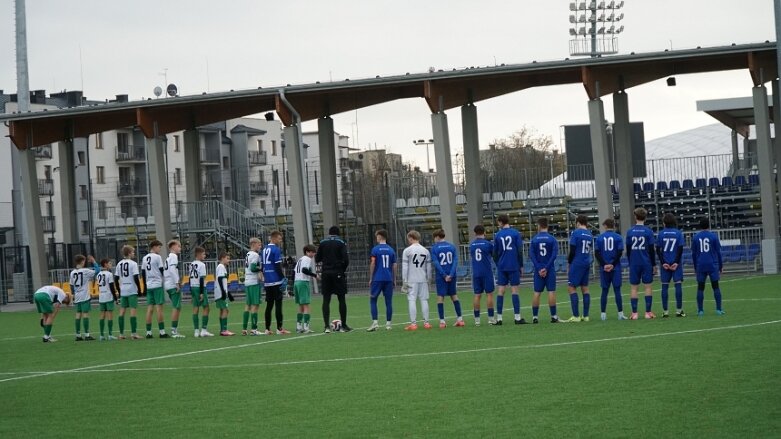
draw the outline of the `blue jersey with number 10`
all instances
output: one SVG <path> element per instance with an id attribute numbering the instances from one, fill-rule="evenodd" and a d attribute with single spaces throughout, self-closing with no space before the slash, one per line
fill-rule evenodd
<path id="1" fill-rule="evenodd" d="M 493 271 L 491 261 L 493 250 L 493 244 L 484 238 L 476 238 L 470 245 L 470 254 L 472 266 L 472 273 L 473 277 L 493 277 Z"/>
<path id="2" fill-rule="evenodd" d="M 620 264 L 620 260 L 618 256 L 624 249 L 624 242 L 621 235 L 611 230 L 604 232 L 598 236 L 595 241 L 595 248 L 600 254 L 605 264 L 613 265 L 619 268 Z"/>
<path id="3" fill-rule="evenodd" d="M 374 260 L 375 263 L 372 281 L 393 281 L 393 266 L 396 262 L 396 255 L 394 249 L 387 244 L 378 244 L 371 250 L 371 256 Z"/>

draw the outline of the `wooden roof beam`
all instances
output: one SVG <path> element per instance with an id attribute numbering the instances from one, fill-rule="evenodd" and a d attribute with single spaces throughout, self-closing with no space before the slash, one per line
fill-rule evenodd
<path id="1" fill-rule="evenodd" d="M 755 86 L 760 86 L 767 82 L 774 80 L 778 77 L 777 61 L 774 53 L 766 52 L 750 52 L 748 55 L 748 68 L 753 82 Z"/>

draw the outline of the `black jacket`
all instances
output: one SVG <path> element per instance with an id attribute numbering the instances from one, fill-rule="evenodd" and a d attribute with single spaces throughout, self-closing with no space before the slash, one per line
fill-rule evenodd
<path id="1" fill-rule="evenodd" d="M 344 274 L 348 268 L 349 262 L 349 258 L 346 244 L 339 236 L 333 235 L 321 241 L 316 253 L 315 260 L 316 263 L 322 263 L 322 274 Z"/>

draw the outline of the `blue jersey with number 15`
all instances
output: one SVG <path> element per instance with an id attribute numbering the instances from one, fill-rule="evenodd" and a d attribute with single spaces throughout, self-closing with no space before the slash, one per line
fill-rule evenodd
<path id="1" fill-rule="evenodd" d="M 470 254 L 472 266 L 472 271 L 473 277 L 493 277 L 493 271 L 491 261 L 493 250 L 493 244 L 484 238 L 476 238 L 470 245 Z"/>

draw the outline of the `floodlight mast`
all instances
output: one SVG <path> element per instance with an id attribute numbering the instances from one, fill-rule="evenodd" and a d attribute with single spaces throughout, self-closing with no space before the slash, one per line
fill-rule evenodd
<path id="1" fill-rule="evenodd" d="M 573 27 L 569 28 L 570 40 L 570 56 L 588 56 L 595 57 L 618 53 L 617 35 L 623 32 L 624 27 L 617 24 L 625 18 L 622 12 L 624 1 L 613 1 L 577 0 L 569 4 L 571 13 L 569 20 Z"/>

